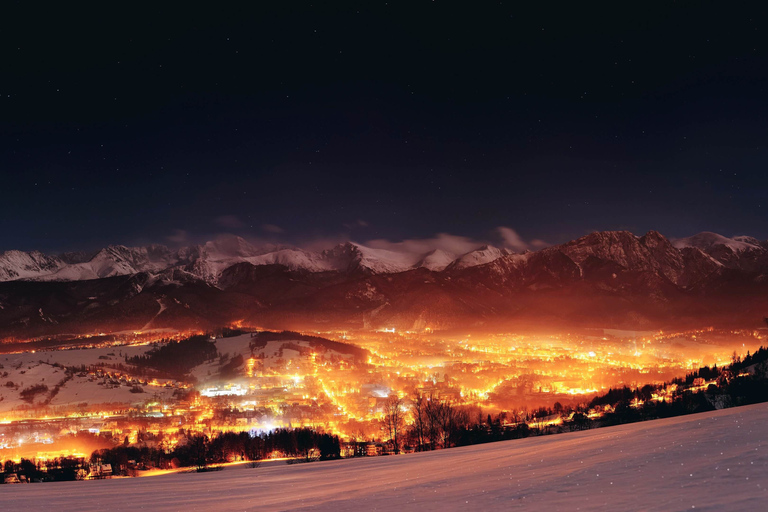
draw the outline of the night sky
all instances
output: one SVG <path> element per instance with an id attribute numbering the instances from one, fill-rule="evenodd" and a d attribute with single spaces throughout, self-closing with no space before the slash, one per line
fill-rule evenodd
<path id="1" fill-rule="evenodd" d="M 768 29 L 761 3 L 658 2 L 585 9 L 581 2 L 521 9 L 520 2 L 471 3 L 404 1 L 321 6 L 291 2 L 250 2 L 260 7 L 139 7 L 127 2 L 74 11 L 70 5 L 6 7 L 0 22 L 0 234 L 0 249 L 56 251 L 97 248 L 106 244 L 193 243 L 224 233 L 301 245 L 324 240 L 419 239 L 442 233 L 501 243 L 497 227 L 509 226 L 527 241 L 563 242 L 594 230 L 625 229 L 641 234 L 653 228 L 672 238 L 707 230 L 768 238 L 768 86 Z"/>

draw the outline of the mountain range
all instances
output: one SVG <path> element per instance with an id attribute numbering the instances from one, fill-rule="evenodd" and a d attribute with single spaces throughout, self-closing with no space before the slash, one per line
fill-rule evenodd
<path id="1" fill-rule="evenodd" d="M 371 273 L 396 273 L 418 268 L 440 271 L 448 267 L 462 268 L 484 264 L 511 253 L 507 250 L 485 245 L 465 254 L 457 255 L 438 249 L 422 254 L 413 254 L 372 248 L 349 242 L 321 252 L 312 252 L 294 247 L 270 245 L 256 248 L 241 237 L 226 235 L 208 243 L 173 250 L 161 245 L 141 247 L 110 246 L 94 253 L 68 253 L 52 256 L 37 252 L 7 251 L 0 254 L 0 281 L 24 280 L 39 281 L 77 281 L 136 274 L 142 272 L 155 274 L 174 268 L 186 271 L 215 285 L 223 271 L 238 263 L 249 263 L 253 265 L 281 265 L 293 271 L 323 272 L 328 271 L 344 272 L 358 270 Z"/>
<path id="2" fill-rule="evenodd" d="M 522 254 L 486 245 L 462 255 L 436 250 L 420 255 L 373 248 L 350 242 L 319 252 L 274 245 L 256 247 L 234 235 L 200 245 L 175 249 L 157 245 L 134 248 L 113 245 L 96 252 L 49 255 L 38 252 L 7 251 L 0 254 L 0 336 L 22 338 L 54 334 L 162 328 L 205 329 L 238 322 L 266 327 L 300 329 L 338 329 L 395 327 L 401 329 L 439 328 L 560 327 L 668 328 L 709 325 L 757 327 L 768 310 L 768 242 L 744 236 L 729 238 L 708 231 L 683 239 L 669 240 L 654 230 L 640 237 L 626 231 L 595 232 L 573 241 Z"/>

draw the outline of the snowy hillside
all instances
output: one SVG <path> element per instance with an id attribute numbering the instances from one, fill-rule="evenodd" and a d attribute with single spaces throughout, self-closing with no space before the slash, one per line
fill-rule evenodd
<path id="1" fill-rule="evenodd" d="M 58 258 L 47 256 L 37 251 L 28 252 L 30 253 L 15 250 L 11 250 L 0 253 L 0 281 L 6 281 L 18 279 L 29 279 L 44 274 L 48 274 L 54 272 L 66 264 L 65 262 Z"/>
<path id="2" fill-rule="evenodd" d="M 473 251 L 471 251 L 459 257 L 448 266 L 452 269 L 459 269 L 482 265 L 493 261 L 503 256 L 511 253 L 505 249 L 500 249 L 489 245 L 485 245 Z"/>
<path id="3" fill-rule="evenodd" d="M 763 510 L 768 494 L 768 453 L 763 446 L 768 435 L 768 404 L 752 406 L 586 431 L 399 456 L 376 457 L 296 465 L 270 465 L 255 469 L 240 467 L 219 472 L 176 474 L 145 478 L 6 486 L 0 498 L 7 509 L 34 511 L 73 510 L 84 512 L 151 510 L 160 511 L 325 510 L 334 511 L 381 510 L 659 510 Z"/>
<path id="4" fill-rule="evenodd" d="M 72 350 L 54 350 L 5 354 L 0 354 L 0 417 L 24 407 L 70 405 L 82 403 L 95 404 L 105 403 L 142 404 L 152 397 L 171 398 L 175 388 L 163 386 L 169 379 L 154 379 L 161 384 L 148 387 L 146 383 L 128 375 L 130 370 L 118 372 L 124 374 L 125 378 L 114 380 L 108 375 L 94 377 L 93 372 L 77 371 L 68 376 L 65 368 L 101 365 L 105 373 L 122 364 L 129 358 L 144 355 L 153 348 L 153 345 L 106 347 Z M 216 350 L 221 354 L 226 354 L 227 363 L 241 355 L 241 362 L 258 354 L 261 368 L 272 369 L 285 366 L 284 360 L 300 361 L 302 357 L 299 350 L 319 350 L 326 356 L 344 360 L 352 360 L 361 350 L 351 346 L 325 340 L 318 345 L 317 340 L 277 339 L 263 342 L 255 348 L 255 339 L 249 333 L 240 336 L 215 339 Z M 198 390 L 221 380 L 222 360 L 216 358 L 191 368 L 190 373 L 197 381 Z M 24 392 L 35 385 L 43 385 L 47 388 L 25 399 Z M 246 382 L 244 362 L 232 367 L 238 373 L 240 382 Z M 143 392 L 130 391 L 135 386 L 139 386 Z M 258 384 L 258 379 L 254 377 L 252 384 Z M 293 371 L 299 371 L 299 366 L 294 366 Z"/>
<path id="5" fill-rule="evenodd" d="M 124 357 L 144 354 L 152 346 L 126 346 L 93 349 L 31 352 L 0 355 L 0 415 L 11 412 L 16 409 L 34 406 L 47 406 L 54 407 L 64 405 L 72 406 L 83 402 L 92 405 L 105 403 L 118 404 L 141 404 L 153 396 L 170 398 L 175 389 L 162 387 L 149 388 L 145 386 L 140 393 L 131 392 L 131 388 L 139 383 L 128 380 L 113 381 L 107 376 L 97 378 L 84 372 L 67 375 L 64 366 L 94 365 L 100 363 L 107 365 L 123 363 Z M 38 392 L 24 400 L 24 391 L 36 385 L 46 386 Z"/>
<path id="6" fill-rule="evenodd" d="M 436 249 L 425 255 L 416 265 L 419 268 L 425 268 L 434 271 L 442 271 L 456 259 L 456 256 L 440 249 Z"/>
<path id="7" fill-rule="evenodd" d="M 678 248 L 689 247 L 695 247 L 707 252 L 719 245 L 725 246 L 736 252 L 752 249 L 760 249 L 759 241 L 751 237 L 741 237 L 728 238 L 719 234 L 710 232 L 702 232 L 690 237 L 674 240 L 673 245 Z"/>
<path id="8" fill-rule="evenodd" d="M 210 283 L 216 283 L 222 271 L 239 263 L 249 263 L 253 265 L 282 265 L 293 271 L 323 272 L 328 271 L 370 273 L 374 274 L 397 273 L 421 267 L 440 272 L 453 263 L 458 269 L 487 263 L 507 253 L 506 250 L 485 246 L 459 257 L 441 250 L 433 250 L 423 254 L 417 254 L 372 248 L 357 243 L 347 242 L 321 252 L 306 251 L 301 248 L 270 245 L 257 248 L 238 236 L 224 236 L 204 244 L 173 250 L 163 246 L 136 247 L 110 246 L 94 254 L 66 254 L 59 256 L 48 256 L 38 252 L 8 251 L 0 254 L 0 281 L 26 280 L 49 281 L 72 281 L 87 280 L 146 272 L 155 274 L 174 268 L 182 269 Z"/>

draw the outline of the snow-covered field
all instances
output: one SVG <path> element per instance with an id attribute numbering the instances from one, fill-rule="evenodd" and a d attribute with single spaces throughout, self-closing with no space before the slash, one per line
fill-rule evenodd
<path id="1" fill-rule="evenodd" d="M 242 468 L 209 473 L 173 474 L 147 478 L 0 486 L 0 510 L 101 512 L 146 510 L 163 511 L 323 510 L 605 510 L 765 510 L 768 494 L 768 404 L 762 404 L 696 415 L 580 432 L 408 455 L 323 462 L 300 465 L 275 465 L 253 469 Z"/>
<path id="2" fill-rule="evenodd" d="M 152 346 L 144 346 L 127 346 L 72 350 L 55 350 L 7 354 L 0 354 L 0 416 L 17 408 L 32 405 L 22 400 L 21 391 L 31 386 L 41 384 L 47 386 L 48 390 L 35 396 L 33 402 L 38 405 L 47 400 L 56 384 L 60 385 L 60 389 L 49 402 L 50 407 L 78 405 L 82 403 L 93 404 L 140 404 L 157 394 L 157 398 L 170 399 L 175 389 L 158 387 L 147 388 L 145 393 L 131 393 L 131 384 L 127 382 L 116 385 L 105 386 L 103 380 L 77 374 L 66 380 L 66 372 L 62 366 L 94 365 L 100 363 L 108 365 L 124 363 L 124 356 L 130 357 L 146 353 Z"/>

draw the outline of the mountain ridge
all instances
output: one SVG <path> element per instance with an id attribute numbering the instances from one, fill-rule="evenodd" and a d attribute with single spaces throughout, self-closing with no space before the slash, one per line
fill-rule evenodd
<path id="1" fill-rule="evenodd" d="M 734 239 L 709 234 L 671 241 L 653 230 L 639 237 L 627 231 L 594 232 L 563 244 L 521 254 L 485 245 L 459 256 L 430 250 L 426 255 L 403 254 L 349 242 L 319 253 L 288 247 L 257 248 L 238 240 L 174 250 L 158 246 L 136 250 L 115 245 L 96 253 L 87 261 L 65 265 L 41 253 L 8 252 L 0 254 L 0 262 L 11 262 L 15 267 L 0 266 L 1 275 L 17 277 L 0 282 L 0 336 L 147 328 L 207 328 L 237 322 L 280 328 L 369 328 L 392 327 L 407 329 L 472 327 L 483 328 L 498 325 L 604 326 L 642 328 L 719 324 L 759 326 L 768 310 L 768 244 L 745 237 Z M 19 278 L 43 272 L 56 275 L 73 268 L 81 275 L 97 275 L 96 279 L 64 280 Z"/>

